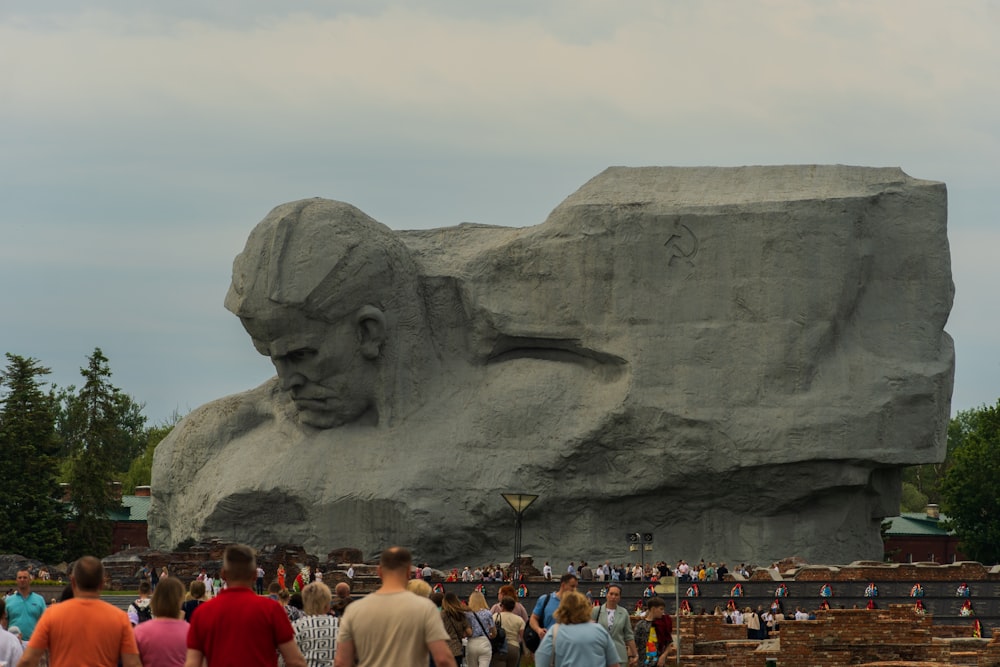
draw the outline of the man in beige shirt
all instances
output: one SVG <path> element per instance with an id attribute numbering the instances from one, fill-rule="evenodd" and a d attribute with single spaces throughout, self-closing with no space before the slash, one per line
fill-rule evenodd
<path id="1" fill-rule="evenodd" d="M 457 667 L 447 643 L 448 635 L 436 606 L 429 599 L 410 593 L 406 588 L 412 562 L 411 552 L 401 547 L 392 547 L 382 552 L 377 570 L 383 584 L 376 592 L 352 603 L 345 610 L 341 621 L 334 667 L 364 667 L 427 667 L 429 653 L 437 667 Z"/>

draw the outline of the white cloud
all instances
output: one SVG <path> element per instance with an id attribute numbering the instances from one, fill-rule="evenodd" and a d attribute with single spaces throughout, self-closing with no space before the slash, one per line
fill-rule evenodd
<path id="1" fill-rule="evenodd" d="M 391 7 L 376 15 L 320 18 L 298 13 L 231 30 L 214 23 L 146 16 L 118 17 L 103 12 L 64 17 L 56 30 L 32 31 L 5 25 L 0 39 L 16 57 L 9 74 L 12 93 L 4 115 L 25 114 L 36 120 L 124 118 L 164 122 L 173 115 L 239 131 L 288 126 L 279 136 L 308 130 L 338 135 L 384 136 L 398 140 L 473 141 L 499 150 L 521 135 L 520 148 L 530 146 L 546 135 L 562 149 L 572 149 L 602 127 L 609 144 L 673 123 L 728 123 L 740 127 L 807 132 L 828 109 L 902 108 L 894 121 L 923 118 L 927 112 L 959 118 L 991 99 L 983 76 L 1000 66 L 990 30 L 997 12 L 986 5 L 911 3 L 626 3 L 625 10 L 610 14 L 605 3 L 580 3 L 558 15 L 483 20 Z M 560 28 L 567 15 L 599 35 L 587 42 L 562 37 Z M 606 132 L 609 118 L 620 123 L 620 132 Z M 493 127 L 496 135 L 479 135 Z"/>

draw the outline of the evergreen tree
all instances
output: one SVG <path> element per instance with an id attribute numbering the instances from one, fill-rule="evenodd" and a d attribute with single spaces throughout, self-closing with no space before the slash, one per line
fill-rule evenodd
<path id="1" fill-rule="evenodd" d="M 118 473 L 123 473 L 144 445 L 143 430 L 145 419 L 141 413 L 142 407 L 109 382 L 111 374 L 108 360 L 99 348 L 95 348 L 86 368 L 80 369 L 85 385 L 77 392 L 69 391 L 64 394 L 60 428 L 68 458 L 67 473 L 74 508 L 73 525 L 68 535 L 70 558 L 88 554 L 100 557 L 110 552 L 112 527 L 109 513 L 121 505 L 111 485 Z"/>
<path id="2" fill-rule="evenodd" d="M 989 564 L 1000 563 L 1000 487 L 996 484 L 1000 474 L 1000 400 L 994 407 L 986 406 L 963 414 L 962 437 L 952 455 L 952 462 L 940 485 L 944 511 L 958 536 L 962 550 L 968 557 Z"/>
<path id="3" fill-rule="evenodd" d="M 55 396 L 42 390 L 41 377 L 51 372 L 36 360 L 7 353 L 7 368 L 0 375 L 0 470 L 4 470 L 3 500 L 0 504 L 0 553 L 15 553 L 49 562 L 58 562 L 64 557 L 62 533 L 64 522 L 64 509 L 56 479 L 59 444 L 55 429 L 57 408 Z"/>

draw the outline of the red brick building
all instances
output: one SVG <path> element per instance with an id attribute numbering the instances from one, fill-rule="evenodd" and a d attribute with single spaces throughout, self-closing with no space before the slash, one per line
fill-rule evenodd
<path id="1" fill-rule="evenodd" d="M 110 482 L 111 491 L 121 503 L 121 506 L 109 511 L 108 517 L 112 522 L 112 540 L 111 553 L 116 553 L 125 549 L 139 547 L 148 548 L 147 522 L 151 499 L 150 486 L 140 486 L 135 488 L 135 495 L 122 495 L 122 484 L 118 482 Z M 72 495 L 69 484 L 61 484 L 64 503 L 72 503 Z"/>
<path id="2" fill-rule="evenodd" d="M 949 563 L 966 560 L 959 548 L 958 539 L 954 532 L 941 526 L 948 518 L 941 514 L 937 505 L 931 504 L 921 513 L 904 513 L 899 516 L 885 519 L 889 526 L 885 533 L 884 548 L 886 560 L 899 563 L 914 562 L 926 562 Z"/>
<path id="3" fill-rule="evenodd" d="M 151 501 L 150 486 L 141 486 L 135 488 L 135 495 L 121 495 L 121 507 L 111 512 L 110 517 L 113 523 L 112 536 L 112 554 L 130 548 L 140 547 L 149 548 L 147 533 L 147 519 Z"/>

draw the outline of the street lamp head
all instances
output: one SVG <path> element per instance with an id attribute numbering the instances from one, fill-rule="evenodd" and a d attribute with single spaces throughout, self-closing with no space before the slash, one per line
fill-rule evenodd
<path id="1" fill-rule="evenodd" d="M 503 493 L 501 494 L 504 499 L 512 508 L 516 513 L 520 514 L 524 512 L 539 496 L 535 494 L 515 493 Z"/>

